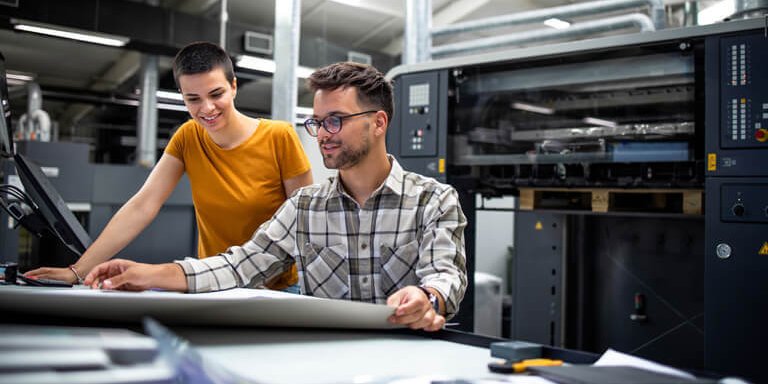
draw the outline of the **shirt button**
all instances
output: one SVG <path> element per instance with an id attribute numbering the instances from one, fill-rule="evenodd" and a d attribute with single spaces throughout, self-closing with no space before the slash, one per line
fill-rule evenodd
<path id="1" fill-rule="evenodd" d="M 362 278 L 362 282 L 365 284 L 369 283 L 368 282 L 368 277 L 366 276 Z"/>
<path id="2" fill-rule="evenodd" d="M 363 250 L 367 248 L 367 244 L 366 243 L 362 243 L 364 244 L 361 244 L 361 249 L 363 249 Z"/>

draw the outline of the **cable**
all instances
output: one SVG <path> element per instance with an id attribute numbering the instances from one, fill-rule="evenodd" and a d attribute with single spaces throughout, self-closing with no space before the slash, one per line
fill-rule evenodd
<path id="1" fill-rule="evenodd" d="M 36 204 L 32 200 L 26 193 L 23 189 L 11 184 L 2 184 L 0 187 L 0 192 L 4 193 L 24 202 L 31 207 L 35 209 L 37 208 Z"/>
<path id="2" fill-rule="evenodd" d="M 76 255 L 80 256 L 81 254 L 74 246 L 66 242 L 53 223 L 49 223 L 34 202 L 24 190 L 14 185 L 8 184 L 0 184 L 0 206 L 17 222 L 17 226 L 20 224 L 38 236 L 42 236 L 44 231 L 58 239 L 58 241 Z M 13 197 L 17 200 L 9 202 L 2 194 Z"/>

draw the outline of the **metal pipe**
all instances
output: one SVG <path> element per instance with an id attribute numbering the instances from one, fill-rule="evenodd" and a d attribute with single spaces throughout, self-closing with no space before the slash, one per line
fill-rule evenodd
<path id="1" fill-rule="evenodd" d="M 227 4 L 227 0 L 220 0 L 220 26 L 219 41 L 219 45 L 226 51 L 226 30 L 228 19 Z"/>
<path id="2" fill-rule="evenodd" d="M 655 31 L 653 22 L 647 15 L 637 13 L 574 24 L 568 28 L 560 30 L 548 28 L 505 35 L 433 47 L 430 53 L 434 56 L 443 56 L 447 55 L 516 44 L 530 43 L 567 37 L 569 38 L 633 27 L 639 27 L 641 31 Z"/>
<path id="3" fill-rule="evenodd" d="M 698 25 L 698 11 L 699 13 L 698 4 L 696 1 L 686 1 L 684 5 L 684 19 L 683 26 L 693 26 Z"/>
<path id="4" fill-rule="evenodd" d="M 429 61 L 431 58 L 430 54 L 431 40 L 430 30 L 432 22 L 432 0 L 406 0 L 406 6 L 404 44 L 402 59 L 402 64 L 412 64 Z"/>
<path id="5" fill-rule="evenodd" d="M 273 56 L 276 68 L 272 83 L 272 101 L 271 118 L 286 121 L 293 123 L 295 119 L 295 108 L 298 98 L 298 80 L 296 74 L 298 64 L 301 12 L 301 0 L 275 0 L 275 20 L 274 41 L 279 42 L 275 47 Z"/>
<path id="6" fill-rule="evenodd" d="M 156 94 L 158 87 L 158 56 L 146 54 L 142 56 L 140 100 L 138 111 L 138 144 L 136 150 L 136 164 L 143 167 L 150 168 L 154 166 L 156 162 L 157 139 L 158 123 L 157 101 Z"/>
<path id="7" fill-rule="evenodd" d="M 596 1 L 541 9 L 481 19 L 434 28 L 431 31 L 432 37 L 480 30 L 498 27 L 502 27 L 543 21 L 550 18 L 570 18 L 591 15 L 644 6 L 650 6 L 650 16 L 656 29 L 663 29 L 666 25 L 666 15 L 663 0 L 600 0 Z"/>

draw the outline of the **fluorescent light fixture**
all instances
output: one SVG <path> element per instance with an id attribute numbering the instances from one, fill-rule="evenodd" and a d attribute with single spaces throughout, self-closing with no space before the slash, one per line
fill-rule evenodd
<path id="1" fill-rule="evenodd" d="M 734 14 L 736 10 L 735 5 L 735 1 L 731 0 L 722 0 L 698 12 L 697 19 L 699 25 L 705 25 L 712 24 L 723 21 L 726 18 Z"/>
<path id="2" fill-rule="evenodd" d="M 181 94 L 177 92 L 173 91 L 158 90 L 155 95 L 159 98 L 173 100 L 183 101 L 183 98 Z"/>
<path id="3" fill-rule="evenodd" d="M 606 120 L 592 117 L 586 117 L 582 119 L 582 121 L 587 124 L 605 127 L 610 128 L 614 128 L 618 125 L 617 124 L 616 122 Z"/>
<path id="4" fill-rule="evenodd" d="M 296 107 L 294 112 L 298 115 L 309 117 L 313 115 L 314 111 L 313 112 L 313 108 L 305 107 Z"/>
<path id="5" fill-rule="evenodd" d="M 185 105 L 172 104 L 168 103 L 156 103 L 156 107 L 157 109 L 168 110 L 185 112 L 189 112 L 188 111 Z"/>
<path id="6" fill-rule="evenodd" d="M 71 28 L 40 23 L 17 19 L 10 19 L 16 30 L 23 31 L 64 38 L 116 47 L 121 47 L 128 43 L 130 39 L 125 37 Z"/>
<path id="7" fill-rule="evenodd" d="M 514 109 L 535 113 L 546 115 L 554 115 L 554 109 L 523 103 L 515 102 L 510 106 Z"/>
<path id="8" fill-rule="evenodd" d="M 296 75 L 297 77 L 306 79 L 306 78 L 310 77 L 310 75 L 316 71 L 316 69 L 302 66 L 298 66 L 296 70 Z"/>
<path id="9" fill-rule="evenodd" d="M 569 28 L 571 25 L 571 23 L 557 18 L 552 18 L 545 20 L 543 23 L 548 26 L 552 28 L 560 30 Z"/>
<path id="10" fill-rule="evenodd" d="M 9 80 L 14 80 L 18 82 L 27 82 L 32 81 L 34 80 L 34 76 L 30 74 L 21 73 L 13 72 L 7 72 L 5 77 Z"/>
<path id="11" fill-rule="evenodd" d="M 236 66 L 242 68 L 254 70 L 269 73 L 274 73 L 276 69 L 276 65 L 273 60 L 247 55 L 240 55 L 236 60 Z M 308 78 L 316 69 L 302 66 L 298 66 L 296 70 L 296 76 L 300 78 Z"/>
<path id="12" fill-rule="evenodd" d="M 264 72 L 270 73 L 274 73 L 276 69 L 276 65 L 274 61 L 267 59 L 257 57 L 248 55 L 242 55 L 237 58 L 236 62 L 236 66 L 243 68 Z"/>

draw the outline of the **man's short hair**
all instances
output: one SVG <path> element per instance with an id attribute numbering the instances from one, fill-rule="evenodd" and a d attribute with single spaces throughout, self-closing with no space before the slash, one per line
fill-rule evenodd
<path id="1" fill-rule="evenodd" d="M 313 92 L 320 90 L 328 90 L 332 91 L 340 88 L 353 87 L 358 90 L 358 100 L 361 104 L 377 108 L 386 112 L 391 122 L 394 110 L 393 97 L 393 88 L 390 82 L 374 66 L 352 62 L 339 62 L 316 70 L 306 81 L 308 88 Z"/>
<path id="2" fill-rule="evenodd" d="M 180 50 L 174 58 L 173 67 L 173 73 L 176 84 L 180 89 L 179 77 L 183 75 L 188 75 L 204 73 L 208 72 L 216 68 L 222 69 L 228 82 L 233 83 L 235 76 L 232 61 L 227 53 L 218 45 L 208 42 L 194 42 L 187 45 Z"/>

